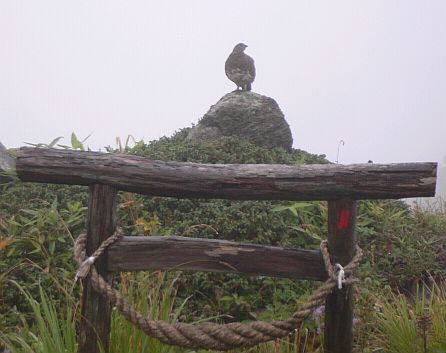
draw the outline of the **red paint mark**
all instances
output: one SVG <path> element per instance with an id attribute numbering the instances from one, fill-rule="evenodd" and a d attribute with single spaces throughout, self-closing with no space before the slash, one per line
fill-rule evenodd
<path id="1" fill-rule="evenodd" d="M 338 219 L 337 228 L 341 230 L 342 230 L 346 229 L 349 225 L 350 212 L 349 209 L 343 209 L 340 213 L 340 215 L 338 211 Z"/>

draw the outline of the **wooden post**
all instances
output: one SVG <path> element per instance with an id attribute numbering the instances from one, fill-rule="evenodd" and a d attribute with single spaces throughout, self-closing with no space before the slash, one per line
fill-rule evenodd
<path id="1" fill-rule="evenodd" d="M 99 353 L 99 347 L 98 342 L 100 342 L 105 352 L 109 351 L 111 308 L 110 302 L 93 290 L 89 278 L 83 280 L 83 289 L 81 315 L 82 313 L 80 328 L 78 353 Z M 90 187 L 90 194 L 87 223 L 87 242 L 86 247 L 88 255 L 92 254 L 102 241 L 106 239 L 113 234 L 116 228 L 116 190 L 112 187 L 105 185 L 95 184 Z M 94 263 L 99 272 L 107 281 L 108 277 L 105 255 Z"/>
<path id="2" fill-rule="evenodd" d="M 353 334 L 352 330 L 353 318 L 353 289 L 351 285 L 345 286 L 340 290 L 336 289 L 326 298 L 325 321 L 325 330 L 324 345 L 325 353 L 352 353 L 352 348 Z M 333 263 L 338 263 L 343 266 L 347 265 L 354 256 L 357 242 L 355 231 L 356 209 L 356 201 L 343 199 L 345 200 L 328 201 L 328 244 Z"/>

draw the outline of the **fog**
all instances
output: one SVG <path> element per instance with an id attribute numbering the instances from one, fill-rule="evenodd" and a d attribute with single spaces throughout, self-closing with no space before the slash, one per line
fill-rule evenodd
<path id="1" fill-rule="evenodd" d="M 236 88 L 224 75 L 224 61 L 237 42 L 249 44 L 246 52 L 256 60 L 257 76 L 252 91 L 275 98 L 283 111 L 294 136 L 294 147 L 321 154 L 339 163 L 437 161 L 446 164 L 446 1 L 440 0 L 422 1 L 418 0 L 308 1 L 156 1 L 15 1 L 0 1 L 0 141 L 9 148 L 31 143 L 49 142 L 56 137 L 64 136 L 62 143 L 69 144 L 69 135 L 74 131 L 81 139 L 91 134 L 86 143 L 95 150 L 114 144 L 117 136 L 124 139 L 130 134 L 136 139 L 153 140 L 195 123 L 222 96 Z M 439 182 L 445 183 L 445 172 L 439 175 Z"/>

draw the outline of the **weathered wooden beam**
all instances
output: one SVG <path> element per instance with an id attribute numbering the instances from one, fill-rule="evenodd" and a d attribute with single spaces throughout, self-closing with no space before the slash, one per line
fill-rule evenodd
<path id="1" fill-rule="evenodd" d="M 269 165 L 261 164 L 221 165 L 155 161 L 137 156 L 51 149 L 39 149 L 23 147 L 17 153 L 17 174 L 24 181 L 86 185 L 97 183 L 107 184 L 119 189 L 144 194 L 160 196 L 204 198 L 294 200 L 331 200 L 340 198 L 363 199 L 420 197 L 435 195 L 437 163 L 367 164 L 345 165 L 326 164 L 322 165 Z"/>
<path id="2" fill-rule="evenodd" d="M 94 290 L 92 286 L 88 276 L 83 282 L 83 287 L 81 313 L 81 320 L 79 336 L 78 353 L 100 353 L 99 341 L 106 353 L 109 352 L 110 329 L 111 317 L 111 306 L 109 301 Z M 113 234 L 116 228 L 116 190 L 110 186 L 95 184 L 90 187 L 90 194 L 87 223 L 87 240 L 86 247 L 87 255 L 91 255 L 101 243 L 103 241 Z M 106 253 L 95 262 L 96 270 L 107 280 L 109 280 L 109 274 L 107 270 L 107 266 Z"/>
<path id="3" fill-rule="evenodd" d="M 336 289 L 326 297 L 325 317 L 324 353 L 352 353 L 353 333 L 352 329 L 353 321 L 353 287 L 350 285 L 344 285 L 342 289 Z M 328 201 L 328 243 L 332 264 L 338 263 L 344 266 L 348 264 L 355 255 L 357 240 L 355 232 L 356 212 L 357 214 L 356 201 L 350 200 Z"/>
<path id="4" fill-rule="evenodd" d="M 251 275 L 258 275 L 298 279 L 325 280 L 327 276 L 320 251 L 293 249 L 287 249 L 276 247 L 251 244 L 244 244 L 221 240 L 199 239 L 174 236 L 152 236 L 148 237 L 140 236 L 128 236 L 108 248 L 108 260 L 107 267 L 111 271 L 164 270 L 182 270 L 224 272 Z"/>

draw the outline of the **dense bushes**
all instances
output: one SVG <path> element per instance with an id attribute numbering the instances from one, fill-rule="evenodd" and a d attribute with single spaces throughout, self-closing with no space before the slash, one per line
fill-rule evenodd
<path id="1" fill-rule="evenodd" d="M 388 284 L 394 289 L 413 294 L 417 284 L 429 280 L 444 278 L 446 269 L 446 220 L 444 216 L 423 212 L 417 207 L 411 207 L 400 201 L 365 201 L 360 203 L 357 231 L 360 243 L 365 251 L 365 256 L 361 268 L 363 276 L 381 285 Z"/>
<path id="2" fill-rule="evenodd" d="M 302 246 L 311 245 L 311 241 L 293 228 L 297 219 L 291 212 L 271 212 L 280 203 L 269 201 L 244 201 L 176 199 L 155 197 L 151 198 L 138 198 L 140 207 L 138 208 L 140 224 L 145 220 L 157 220 L 160 225 L 147 234 L 176 235 L 222 239 L 258 243 L 281 246 L 292 243 Z M 227 321 L 250 319 L 257 317 L 259 310 L 269 307 L 272 313 L 278 311 L 273 306 L 274 292 L 294 294 L 275 301 L 276 307 L 282 307 L 284 303 L 294 302 L 297 296 L 305 292 L 309 285 L 298 285 L 292 281 L 244 277 L 218 274 L 184 274 L 181 278 L 178 295 L 182 300 L 192 294 L 196 300 L 189 300 L 186 308 L 190 318 L 197 319 L 206 316 L 217 316 Z M 289 153 L 279 148 L 271 150 L 256 146 L 237 138 L 227 137 L 214 141 L 208 141 L 198 144 L 186 140 L 187 129 L 177 132 L 172 138 L 163 138 L 146 145 L 138 145 L 130 152 L 155 159 L 209 163 L 281 163 L 285 164 L 308 163 L 327 163 L 324 156 L 318 156 L 297 150 Z M 136 220 L 127 214 L 127 223 L 131 232 Z M 202 301 L 207 302 L 203 308 Z M 135 214 L 135 208 L 131 211 Z"/>
<path id="3" fill-rule="evenodd" d="M 17 181 L 2 189 L 0 204 L 0 239 L 8 239 L 0 250 L 0 316 L 6 318 L 0 325 L 2 331 L 14 330 L 24 316 L 32 323 L 32 311 L 29 303 L 9 280 L 14 280 L 35 297 L 39 297 L 39 285 L 47 290 L 52 302 L 64 304 L 66 295 L 79 295 L 71 291 L 74 266 L 72 255 L 73 238 L 84 230 L 85 214 L 88 194 L 86 188 L 80 187 L 22 183 Z M 146 197 L 129 193 L 119 193 L 118 208 L 120 224 L 128 235 L 175 235 L 232 240 L 282 246 L 316 248 L 327 231 L 327 204 L 323 202 L 298 202 L 205 200 Z M 361 201 L 359 205 L 357 228 L 360 244 L 366 253 L 359 272 L 362 282 L 359 290 L 358 313 L 364 317 L 371 317 L 373 298 L 368 292 L 379 293 L 387 285 L 394 289 L 413 293 L 416 283 L 430 279 L 440 280 L 445 278 L 446 261 L 445 250 L 446 219 L 444 215 L 436 215 L 411 208 L 401 201 Z M 220 321 L 263 319 L 283 317 L 290 313 L 315 284 L 310 282 L 218 274 L 183 274 L 176 280 L 176 274 L 168 274 L 163 280 L 172 279 L 173 287 L 168 287 L 176 294 L 176 308 L 181 307 L 180 320 L 194 321 L 210 316 Z M 186 140 L 187 128 L 168 138 L 164 138 L 145 144 L 140 142 L 133 148 L 126 148 L 126 152 L 154 159 L 211 163 L 283 163 L 287 164 L 328 163 L 323 155 L 313 155 L 301 150 L 294 150 L 289 153 L 281 149 L 266 150 L 239 139 L 229 137 L 197 144 Z M 316 348 L 318 340 L 312 340 Z M 134 281 L 132 276 L 125 280 Z"/>

